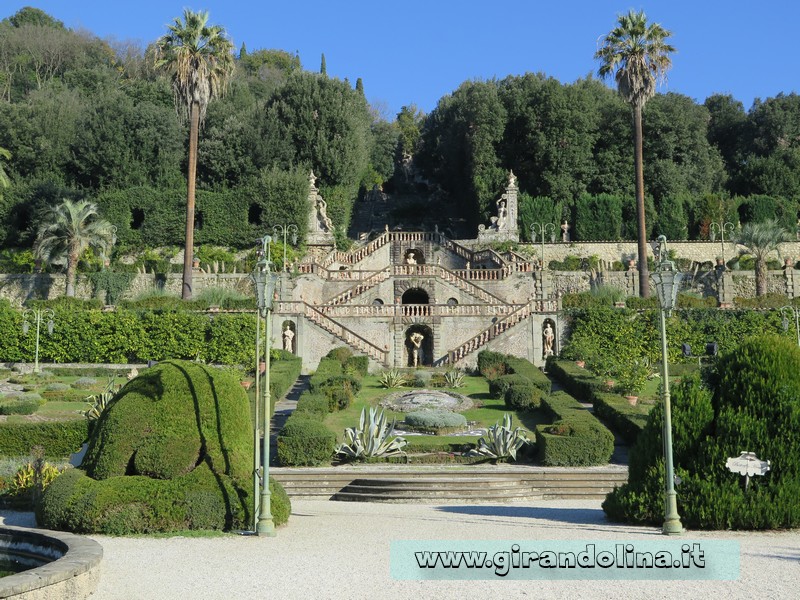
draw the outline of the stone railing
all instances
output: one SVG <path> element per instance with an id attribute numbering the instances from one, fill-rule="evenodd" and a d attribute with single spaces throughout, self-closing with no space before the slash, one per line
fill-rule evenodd
<path id="1" fill-rule="evenodd" d="M 460 276 L 458 272 L 451 271 L 438 265 L 418 264 L 416 265 L 393 265 L 392 270 L 394 276 L 405 276 L 420 277 L 424 276 L 433 277 L 438 277 L 463 291 L 484 302 L 492 304 L 506 304 L 503 300 L 481 288 L 472 284 L 464 278 Z"/>
<path id="2" fill-rule="evenodd" d="M 386 280 L 390 277 L 390 266 L 380 271 L 372 272 L 371 276 L 364 278 L 357 284 L 334 297 L 327 303 L 333 305 L 343 304 L 350 301 L 353 298 L 365 292 Z M 340 273 L 345 273 L 348 271 L 344 271 Z"/>
<path id="3" fill-rule="evenodd" d="M 384 365 L 388 365 L 388 350 L 377 346 L 343 325 L 333 320 L 318 309 L 304 302 L 294 302 L 278 301 L 275 306 L 274 310 L 276 314 L 290 314 L 301 315 L 336 337 L 343 341 L 356 350 L 365 354 L 374 360 Z"/>
<path id="4" fill-rule="evenodd" d="M 317 307 L 319 311 L 329 317 L 381 317 L 385 318 L 406 317 L 488 317 L 505 316 L 524 306 L 516 304 L 501 305 L 479 304 L 461 304 L 457 305 L 439 304 L 393 304 L 391 305 L 324 305 Z"/>

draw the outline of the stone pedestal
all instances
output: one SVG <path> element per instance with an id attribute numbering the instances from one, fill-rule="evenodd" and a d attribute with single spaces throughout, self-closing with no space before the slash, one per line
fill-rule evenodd
<path id="1" fill-rule="evenodd" d="M 518 186 L 513 172 L 509 172 L 509 180 L 505 191 L 497 201 L 496 216 L 492 217 L 490 225 L 479 225 L 478 241 L 482 243 L 488 243 L 510 241 L 519 242 L 518 217 Z"/>

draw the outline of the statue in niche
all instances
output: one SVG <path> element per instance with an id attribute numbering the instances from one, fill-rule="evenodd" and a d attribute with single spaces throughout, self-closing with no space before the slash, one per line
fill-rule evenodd
<path id="1" fill-rule="evenodd" d="M 409 252 L 406 256 L 405 262 L 409 265 L 416 265 L 417 263 L 413 252 Z"/>
<path id="2" fill-rule="evenodd" d="M 295 335 L 288 324 L 287 324 L 283 333 L 283 349 L 288 352 L 294 353 L 293 344 L 293 340 Z"/>
<path id="3" fill-rule="evenodd" d="M 409 336 L 409 340 L 412 346 L 411 348 L 411 352 L 412 366 L 417 367 L 422 359 L 423 359 L 422 354 L 421 344 L 424 339 L 424 335 L 417 331 L 413 333 Z"/>
<path id="4" fill-rule="evenodd" d="M 543 357 L 546 358 L 553 354 L 554 332 L 549 322 L 547 322 L 543 331 L 543 343 L 544 341 Z"/>
<path id="5" fill-rule="evenodd" d="M 564 220 L 560 228 L 561 228 L 562 234 L 562 242 L 569 242 L 570 240 L 569 229 L 570 231 L 570 226 L 566 220 Z"/>

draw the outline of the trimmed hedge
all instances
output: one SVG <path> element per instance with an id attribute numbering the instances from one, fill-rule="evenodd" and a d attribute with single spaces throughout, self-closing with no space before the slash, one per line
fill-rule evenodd
<path id="1" fill-rule="evenodd" d="M 280 463 L 285 466 L 315 466 L 330 462 L 335 450 L 336 436 L 319 420 L 307 417 L 308 413 L 301 413 L 289 417 L 277 437 L 277 452 Z"/>
<path id="2" fill-rule="evenodd" d="M 489 381 L 489 392 L 492 398 L 504 398 L 507 392 L 512 386 L 519 385 L 532 385 L 529 379 L 521 375 L 513 374 L 509 374 L 500 376 L 493 380 Z"/>
<path id="3" fill-rule="evenodd" d="M 540 389 L 529 383 L 519 385 L 512 385 L 506 392 L 504 398 L 505 404 L 509 409 L 523 411 L 528 411 L 537 409 L 541 404 L 543 394 Z"/>
<path id="4" fill-rule="evenodd" d="M 551 389 L 551 381 L 542 371 L 528 360 L 512 356 L 507 356 L 506 361 L 509 373 L 523 376 L 530 380 L 533 385 L 546 393 L 550 393 Z"/>
<path id="5" fill-rule="evenodd" d="M 553 425 L 538 425 L 535 431 L 540 460 L 545 466 L 588 466 L 608 463 L 613 451 L 614 439 L 612 433 L 569 394 L 558 391 L 542 399 L 542 405 L 554 419 Z"/>
<path id="6" fill-rule="evenodd" d="M 322 394 L 310 393 L 307 392 L 302 394 L 298 400 L 294 414 L 298 414 L 307 413 L 310 418 L 321 420 L 330 412 L 329 401 L 328 397 Z"/>
<path id="7" fill-rule="evenodd" d="M 552 357 L 547 362 L 548 370 L 559 382 L 568 393 L 582 401 L 592 403 L 597 417 L 604 419 L 629 443 L 633 444 L 647 421 L 649 409 L 640 405 L 634 406 L 629 403 L 621 395 L 606 393 L 604 380 L 596 376 L 586 369 L 578 366 L 571 361 L 561 360 Z"/>
<path id="8" fill-rule="evenodd" d="M 593 395 L 593 403 L 595 411 L 595 415 L 610 424 L 629 445 L 634 443 L 647 422 L 650 409 L 639 405 L 633 406 L 624 398 L 616 394 L 598 392 Z"/>
<path id="9" fill-rule="evenodd" d="M 300 375 L 302 367 L 302 358 L 281 350 L 276 358 L 272 358 L 270 364 L 270 390 L 271 412 L 274 413 L 275 405 L 291 388 Z"/>
<path id="10" fill-rule="evenodd" d="M 30 454 L 31 448 L 39 446 L 44 448 L 45 456 L 52 458 L 62 458 L 79 451 L 88 436 L 88 420 L 83 418 L 64 421 L 54 421 L 27 423 L 0 423 L 0 456 L 24 456 Z"/>

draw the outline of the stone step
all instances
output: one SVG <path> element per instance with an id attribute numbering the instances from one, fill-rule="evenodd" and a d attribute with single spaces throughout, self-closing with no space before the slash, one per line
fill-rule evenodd
<path id="1" fill-rule="evenodd" d="M 282 484 L 291 498 L 384 502 L 494 501 L 498 502 L 529 499 L 604 499 L 609 491 L 627 481 L 627 471 L 619 468 L 593 469 L 578 469 L 514 468 L 507 470 L 448 468 L 430 469 L 409 467 L 401 468 L 392 467 L 388 469 L 293 469 L 279 468 L 272 471 L 273 476 Z"/>

